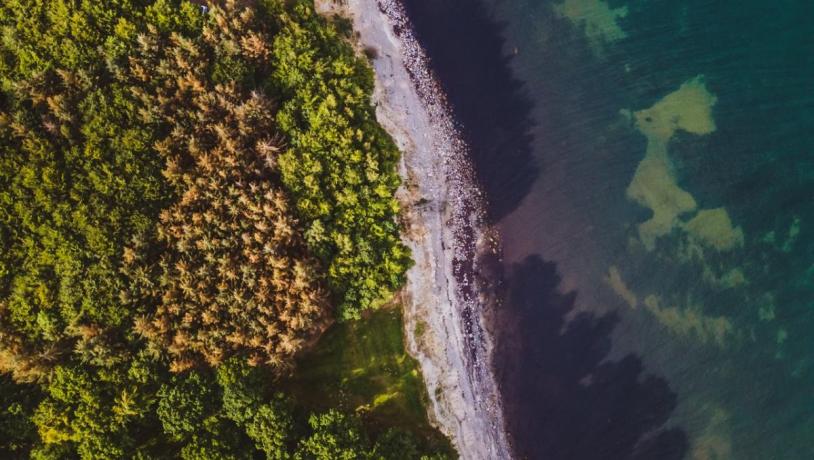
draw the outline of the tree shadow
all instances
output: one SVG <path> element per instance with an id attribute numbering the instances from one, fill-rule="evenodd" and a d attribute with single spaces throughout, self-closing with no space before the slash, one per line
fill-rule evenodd
<path id="1" fill-rule="evenodd" d="M 535 255 L 513 266 L 507 285 L 507 302 L 495 313 L 495 369 L 503 400 L 506 422 L 517 458 L 538 459 L 655 459 L 666 460 L 684 458 L 688 448 L 687 436 L 680 428 L 664 428 L 665 423 L 676 406 L 677 398 L 663 378 L 644 374 L 641 359 L 631 354 L 618 361 L 608 361 L 611 345 L 610 335 L 619 320 L 615 313 L 598 317 L 589 313 L 573 311 L 577 293 L 560 294 L 556 265 Z"/>
<path id="2" fill-rule="evenodd" d="M 540 171 L 533 158 L 531 129 L 534 125 L 531 115 L 533 104 L 522 83 L 515 78 L 509 66 L 511 56 L 504 52 L 503 26 L 493 19 L 481 2 L 469 0 L 404 0 L 403 3 L 419 40 L 431 61 L 432 68 L 442 84 L 470 151 L 478 180 L 488 199 L 488 213 L 491 221 L 496 222 L 516 208 L 529 191 Z"/>

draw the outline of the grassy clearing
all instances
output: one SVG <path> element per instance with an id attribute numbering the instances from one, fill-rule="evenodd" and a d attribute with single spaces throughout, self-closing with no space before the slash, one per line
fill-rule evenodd
<path id="1" fill-rule="evenodd" d="M 335 407 L 359 413 L 373 435 L 391 427 L 397 427 L 411 431 L 429 447 L 438 450 L 453 452 L 448 440 L 429 424 L 426 413 L 427 395 L 417 362 L 407 354 L 404 346 L 402 316 L 399 308 L 388 308 L 371 313 L 361 320 L 336 324 L 323 337 L 317 345 L 297 366 L 297 374 L 284 384 L 304 410 L 315 411 Z"/>

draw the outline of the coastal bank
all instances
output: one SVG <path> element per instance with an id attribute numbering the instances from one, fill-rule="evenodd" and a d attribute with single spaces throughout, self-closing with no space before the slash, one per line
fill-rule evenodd
<path id="1" fill-rule="evenodd" d="M 392 136 L 402 152 L 400 171 L 404 184 L 398 195 L 404 211 L 404 242 L 410 247 L 415 264 L 408 274 L 407 285 L 403 292 L 405 334 L 409 352 L 419 361 L 430 399 L 429 415 L 433 423 L 451 439 L 463 459 L 509 458 L 510 450 L 504 427 L 500 398 L 491 365 L 492 343 L 484 325 L 489 306 L 475 277 L 478 255 L 494 251 L 495 240 L 487 229 L 486 207 L 467 154 L 467 147 L 452 117 L 445 95 L 428 65 L 427 57 L 413 34 L 410 23 L 401 5 L 394 0 L 351 0 L 340 4 L 327 0 L 318 0 L 315 7 L 324 14 L 338 14 L 352 20 L 358 47 L 371 58 L 376 75 L 374 98 L 378 120 Z"/>

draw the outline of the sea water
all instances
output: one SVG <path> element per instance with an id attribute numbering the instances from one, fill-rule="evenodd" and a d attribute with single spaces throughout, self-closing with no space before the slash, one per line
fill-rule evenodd
<path id="1" fill-rule="evenodd" d="M 518 457 L 548 459 L 814 459 L 814 2 L 807 0 L 405 0 L 406 9 L 452 104 L 490 204 L 488 213 L 501 236 L 503 273 L 492 280 L 501 294 L 495 322 L 495 371 L 500 384 L 508 428 Z"/>

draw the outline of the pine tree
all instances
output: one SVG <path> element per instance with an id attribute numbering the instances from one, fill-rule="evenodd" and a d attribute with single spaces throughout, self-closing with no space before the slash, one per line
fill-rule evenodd
<path id="1" fill-rule="evenodd" d="M 268 48 L 258 41 L 270 36 L 267 24 L 260 22 L 251 8 L 228 2 L 222 7 L 214 7 L 200 37 L 195 40 L 177 35 L 144 37 L 139 57 L 131 59 L 134 80 L 141 78 L 141 68 L 156 68 L 154 88 L 144 102 L 156 107 L 168 129 L 167 137 L 156 142 L 157 149 L 166 159 L 165 177 L 177 190 L 179 199 L 161 214 L 157 232 L 165 263 L 160 267 L 165 281 L 153 295 L 159 303 L 150 320 L 138 322 L 137 332 L 170 352 L 177 370 L 186 369 L 190 363 L 203 362 L 213 366 L 232 354 L 245 355 L 250 362 L 275 366 L 283 373 L 302 346 L 319 334 L 329 323 L 328 299 L 318 277 L 318 263 L 310 257 L 288 199 L 280 181 L 276 158 L 283 147 L 274 119 L 276 107 L 261 89 L 238 79 L 214 84 L 207 76 L 206 71 L 227 64 L 255 72 L 271 74 Z"/>

